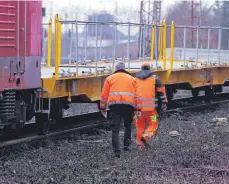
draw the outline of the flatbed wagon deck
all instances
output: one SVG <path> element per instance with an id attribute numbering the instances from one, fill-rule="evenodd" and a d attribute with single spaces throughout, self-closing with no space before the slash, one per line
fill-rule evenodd
<path id="1" fill-rule="evenodd" d="M 52 98 L 68 96 L 73 96 L 83 94 L 93 101 L 99 100 L 102 87 L 103 83 L 105 79 L 108 75 L 112 74 L 112 63 L 98 63 L 96 68 L 96 63 L 92 64 L 82 65 L 77 66 L 73 64 L 60 65 L 58 71 L 59 69 L 59 74 L 58 78 L 55 78 L 55 67 L 42 67 L 42 87 L 48 92 L 50 97 Z M 229 65 L 202 65 L 199 63 L 190 63 L 184 68 L 182 62 L 174 62 L 174 66 L 172 70 L 168 69 L 157 69 L 153 67 L 156 65 L 156 61 L 150 62 L 151 64 L 153 72 L 160 77 L 161 81 L 166 85 L 178 85 L 187 84 L 185 88 L 189 89 L 192 88 L 198 88 L 211 85 L 223 85 L 227 81 L 229 73 Z M 128 68 L 128 62 L 126 62 L 126 66 L 131 73 L 135 73 L 140 71 L 141 62 L 136 62 L 132 61 L 134 62 L 130 62 L 130 67 Z M 78 70 L 78 75 L 76 75 L 76 70 Z M 159 62 L 158 61 L 159 65 L 163 62 Z"/>

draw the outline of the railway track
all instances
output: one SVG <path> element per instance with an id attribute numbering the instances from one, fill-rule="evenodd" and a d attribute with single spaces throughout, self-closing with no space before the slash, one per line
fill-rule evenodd
<path id="1" fill-rule="evenodd" d="M 180 98 L 176 98 L 170 101 L 171 105 L 171 108 L 173 108 L 173 106 L 177 106 L 176 107 L 180 105 L 180 106 L 185 105 L 187 105 L 189 103 L 193 105 L 194 104 L 205 102 L 209 102 L 210 103 L 212 101 L 225 100 L 229 99 L 229 93 L 227 92 L 222 92 L 224 93 L 219 93 L 213 96 L 209 99 L 210 98 L 203 95 L 195 97 L 188 97 Z"/>
<path id="2" fill-rule="evenodd" d="M 98 111 L 95 115 L 99 115 L 100 119 L 96 119 L 92 117 L 93 120 L 83 121 L 82 121 L 76 125 L 67 125 L 67 128 L 61 129 L 52 130 L 49 134 L 45 135 L 38 135 L 30 134 L 25 137 L 10 140 L 2 141 L 0 143 L 0 149 L 6 147 L 8 147 L 14 145 L 36 141 L 66 134 L 76 132 L 82 131 L 82 130 L 95 128 L 101 126 L 103 126 L 107 124 L 107 120 L 105 118 L 101 118 L 101 115 Z M 161 117 L 159 118 L 162 118 L 167 115 L 175 113 L 179 113 L 181 114 L 186 112 L 189 111 L 193 112 L 194 111 L 198 111 L 200 112 L 204 110 L 211 109 L 216 109 L 220 104 L 229 103 L 228 93 L 219 94 L 215 101 L 205 103 L 201 103 L 193 105 L 187 105 L 187 106 L 170 109 L 167 110 L 159 113 Z M 178 102 L 190 101 L 193 101 L 193 99 L 187 98 L 183 98 L 181 99 L 177 99 L 173 100 L 178 104 Z M 197 99 L 194 100 L 199 102 L 202 98 L 203 101 L 204 99 L 203 95 Z"/>
<path id="3" fill-rule="evenodd" d="M 28 133 L 23 136 L 25 137 L 13 139 L 8 140 L 4 140 L 0 141 L 0 149 L 6 147 L 8 147 L 19 144 L 32 142 L 37 141 L 44 139 L 48 139 L 54 137 L 63 135 L 68 134 L 70 134 L 74 132 L 78 132 L 106 125 L 107 123 L 106 119 L 102 117 L 99 113 L 94 113 L 92 117 L 88 117 L 92 120 L 77 120 L 80 118 L 71 118 L 73 117 L 63 119 L 63 121 L 66 121 L 60 126 L 56 125 L 58 126 L 53 127 L 48 134 L 44 135 L 38 135 L 35 133 Z M 82 119 L 86 118 L 84 114 L 83 117 Z M 96 114 L 99 118 L 95 118 Z M 70 124 L 69 122 L 70 120 Z"/>
<path id="4" fill-rule="evenodd" d="M 37 141 L 42 139 L 46 139 L 51 137 L 55 137 L 56 136 L 65 134 L 79 131 L 91 128 L 94 128 L 105 124 L 106 123 L 105 121 L 103 122 L 90 124 L 82 126 L 69 129 L 59 131 L 55 131 L 50 133 L 46 135 L 35 135 L 23 138 L 21 138 L 13 140 L 5 141 L 1 143 L 0 144 L 0 148 L 2 148 L 18 144 L 25 143 L 33 141 Z"/>
<path id="5" fill-rule="evenodd" d="M 177 113 L 184 113 L 188 111 L 199 111 L 203 109 L 203 110 L 207 110 L 212 108 L 214 109 L 218 107 L 217 105 L 223 104 L 225 103 L 229 103 L 229 100 L 220 100 L 218 101 L 210 102 L 208 103 L 200 104 L 189 106 L 178 108 L 170 109 L 160 113 L 162 114 Z"/>

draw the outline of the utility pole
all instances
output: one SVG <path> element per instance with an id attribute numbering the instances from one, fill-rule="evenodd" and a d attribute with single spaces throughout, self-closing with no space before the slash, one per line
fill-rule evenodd
<path id="1" fill-rule="evenodd" d="M 198 24 L 198 18 L 199 20 L 199 25 L 201 25 L 201 0 L 198 1 L 200 2 L 197 2 L 193 0 L 191 2 L 191 25 L 193 26 Z M 192 27 L 191 32 L 191 47 L 193 48 L 195 47 L 194 34 L 194 30 Z M 199 8 L 199 13 L 197 13 L 197 8 Z M 201 36 L 200 37 L 201 39 Z"/>
<path id="2" fill-rule="evenodd" d="M 50 0 L 49 3 L 49 18 L 53 17 L 53 0 Z"/>
<path id="3" fill-rule="evenodd" d="M 140 24 L 147 24 L 152 25 L 154 21 L 156 24 L 160 24 L 161 18 L 161 0 L 141 0 L 140 9 Z M 139 57 L 146 55 L 148 56 L 150 55 L 151 43 L 151 27 L 140 27 L 139 36 Z M 145 49 L 142 48 L 144 47 Z"/>
<path id="4" fill-rule="evenodd" d="M 115 14 L 114 12 L 115 21 L 118 22 L 118 3 L 119 2 L 115 1 Z M 117 38 L 116 42 L 117 41 L 117 39 L 119 44 L 119 40 L 120 34 L 119 36 L 119 31 L 117 31 L 117 33 L 116 40 Z M 117 27 L 116 28 L 117 30 Z"/>

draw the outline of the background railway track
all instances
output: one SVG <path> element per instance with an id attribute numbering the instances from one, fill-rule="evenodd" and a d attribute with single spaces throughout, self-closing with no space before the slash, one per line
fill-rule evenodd
<path id="1" fill-rule="evenodd" d="M 193 111 L 197 111 L 202 110 L 205 108 L 216 108 L 218 104 L 226 103 L 229 102 L 229 93 L 221 93 L 216 95 L 211 99 L 209 99 L 204 96 L 192 97 L 181 98 L 172 100 L 167 111 L 163 112 L 164 113 L 183 112 L 190 110 Z"/>
<path id="2" fill-rule="evenodd" d="M 227 92 L 222 92 L 224 93 L 219 93 L 213 96 L 207 97 L 203 95 L 195 97 L 190 97 L 176 98 L 170 101 L 169 109 L 180 108 L 186 106 L 190 106 L 206 103 L 211 103 L 215 102 L 229 99 L 229 93 Z"/>

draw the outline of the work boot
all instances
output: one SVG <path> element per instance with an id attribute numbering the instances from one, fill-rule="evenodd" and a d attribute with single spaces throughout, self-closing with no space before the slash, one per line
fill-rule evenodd
<path id="1" fill-rule="evenodd" d="M 141 137 L 141 140 L 144 144 L 145 148 L 148 148 L 149 147 L 149 143 L 148 145 L 147 141 L 145 137 Z"/>
<path id="2" fill-rule="evenodd" d="M 144 151 L 145 150 L 145 146 L 143 142 L 141 141 L 139 142 L 137 142 L 137 149 L 140 151 Z"/>
<path id="3" fill-rule="evenodd" d="M 120 152 L 114 152 L 114 156 L 117 158 L 120 158 Z"/>
<path id="4" fill-rule="evenodd" d="M 120 158 L 120 153 L 114 153 L 114 155 L 116 158 Z"/>
<path id="5" fill-rule="evenodd" d="M 128 147 L 124 147 L 124 151 L 130 151 L 130 148 Z"/>
<path id="6" fill-rule="evenodd" d="M 145 150 L 145 146 L 143 145 L 138 145 L 138 150 L 140 151 L 144 151 Z"/>

